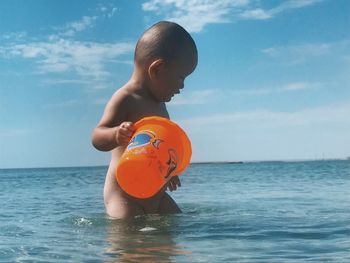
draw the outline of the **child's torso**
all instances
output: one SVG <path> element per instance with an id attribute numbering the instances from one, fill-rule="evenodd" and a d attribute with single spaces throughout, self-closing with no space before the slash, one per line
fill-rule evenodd
<path id="1" fill-rule="evenodd" d="M 116 198 L 127 199 L 128 202 L 136 203 L 137 205 L 141 206 L 145 213 L 157 213 L 160 201 L 161 201 L 165 191 L 165 187 L 159 191 L 156 195 L 150 198 L 146 199 L 137 199 L 127 195 L 119 186 L 116 180 L 116 170 L 119 160 L 123 153 L 126 148 L 119 146 L 111 151 L 112 156 L 107 174 L 104 189 L 104 194 L 105 204 L 109 202 L 112 204 L 111 199 Z M 133 98 L 128 105 L 127 117 L 125 121 L 129 121 L 134 123 L 141 119 L 145 117 L 152 116 L 159 116 L 169 118 L 169 116 L 164 103 L 156 103 L 155 101 L 144 99 L 139 96 L 132 96 Z"/>

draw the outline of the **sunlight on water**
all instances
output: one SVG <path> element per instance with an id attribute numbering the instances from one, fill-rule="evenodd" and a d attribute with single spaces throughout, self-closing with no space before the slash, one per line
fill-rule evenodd
<path id="1" fill-rule="evenodd" d="M 144 232 L 148 232 L 152 231 L 157 230 L 157 228 L 151 227 L 145 227 L 141 229 L 138 231 Z"/>

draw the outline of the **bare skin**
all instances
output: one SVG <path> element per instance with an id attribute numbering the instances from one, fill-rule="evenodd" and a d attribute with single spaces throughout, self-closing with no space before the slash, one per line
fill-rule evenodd
<path id="1" fill-rule="evenodd" d="M 115 173 L 118 162 L 134 132 L 133 122 L 134 123 L 144 117 L 151 116 L 158 116 L 169 118 L 165 103 L 171 100 L 174 95 L 179 93 L 184 86 L 184 81 L 185 77 L 192 73 L 195 68 L 197 63 L 197 56 L 186 50 L 183 55 L 172 62 L 167 63 L 162 59 L 155 59 L 148 62 L 147 64 L 139 65 L 135 63 L 134 73 L 128 83 L 127 83 L 115 93 L 107 104 L 103 115 L 99 123 L 93 132 L 93 137 L 92 142 L 96 149 L 103 151 L 111 151 L 111 159 L 104 186 L 104 200 L 107 214 L 112 217 L 117 218 L 125 218 L 143 214 L 157 213 L 160 214 L 177 213 L 182 212 L 173 199 L 165 192 L 167 187 L 171 191 L 176 190 L 181 184 L 177 176 L 172 177 L 168 185 L 164 187 L 153 197 L 146 199 L 139 199 L 131 197 L 120 188 L 115 178 Z"/>

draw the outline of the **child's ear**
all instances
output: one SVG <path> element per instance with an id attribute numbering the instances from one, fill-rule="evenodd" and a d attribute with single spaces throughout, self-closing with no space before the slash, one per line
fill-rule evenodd
<path id="1" fill-rule="evenodd" d="M 164 67 L 165 63 L 163 59 L 158 59 L 154 61 L 150 64 L 148 70 L 149 77 L 151 80 L 157 78 L 159 76 L 160 72 Z"/>

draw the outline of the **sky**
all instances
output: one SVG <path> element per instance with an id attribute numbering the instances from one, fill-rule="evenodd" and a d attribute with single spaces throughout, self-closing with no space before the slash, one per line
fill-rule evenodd
<path id="1" fill-rule="evenodd" d="M 110 154 L 95 150 L 91 144 L 91 132 L 101 118 L 106 103 L 114 92 L 129 80 L 133 70 L 133 51 L 138 38 L 151 25 L 161 20 L 167 20 L 177 22 L 190 32 L 198 46 L 199 62 L 195 72 L 186 79 L 184 90 L 167 105 L 171 119 L 179 124 L 188 134 L 192 142 L 192 162 L 217 161 L 301 160 L 307 159 L 346 158 L 350 154 L 350 2 L 346 0 L 218 0 L 214 1 L 200 0 L 99 1 L 87 0 L 35 0 L 31 1 L 1 0 L 0 8 L 0 168 L 51 167 L 108 165 Z"/>

